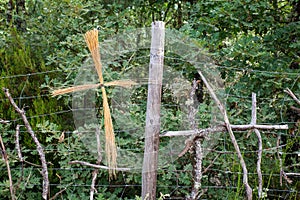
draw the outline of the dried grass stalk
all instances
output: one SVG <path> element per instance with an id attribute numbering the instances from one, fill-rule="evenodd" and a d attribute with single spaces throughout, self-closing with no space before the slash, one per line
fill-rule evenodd
<path id="1" fill-rule="evenodd" d="M 105 148 L 107 161 L 109 169 L 109 178 L 116 176 L 115 171 L 117 167 L 117 151 L 115 141 L 115 136 L 114 134 L 112 120 L 107 98 L 106 91 L 104 87 L 101 87 L 103 98 L 104 120 L 105 135 L 106 141 Z M 88 31 L 84 36 L 85 40 L 90 51 L 96 68 L 99 79 L 100 84 L 103 85 L 104 81 L 103 83 L 102 67 L 99 49 L 98 36 L 98 30 L 94 29 L 95 30 Z"/>
<path id="2" fill-rule="evenodd" d="M 103 98 L 104 120 L 105 136 L 106 140 L 105 149 L 109 172 L 109 178 L 116 176 L 115 172 L 117 168 L 117 150 L 115 142 L 115 136 L 114 134 L 112 120 L 108 102 L 107 97 L 106 91 L 104 86 L 113 86 L 130 87 L 137 84 L 136 82 L 129 80 L 120 80 L 109 82 L 104 84 L 102 69 L 101 59 L 100 55 L 98 39 L 98 30 L 92 30 L 87 32 L 84 36 L 86 42 L 89 49 L 91 53 L 92 57 L 98 76 L 99 80 L 99 84 L 89 84 L 76 86 L 63 89 L 59 89 L 52 92 L 52 96 L 60 95 L 73 92 L 101 87 Z"/>
<path id="3" fill-rule="evenodd" d="M 137 83 L 133 81 L 129 80 L 115 80 L 117 81 L 113 81 L 103 84 L 106 86 L 116 86 L 127 87 L 131 87 L 135 85 L 137 85 Z"/>
<path id="4" fill-rule="evenodd" d="M 100 55 L 98 37 L 98 30 L 96 29 L 92 30 L 91 30 L 85 33 L 84 37 L 88 47 L 91 53 L 94 64 L 98 75 L 100 84 L 102 84 L 104 83 L 103 79 L 102 70 L 101 58 Z"/>
<path id="5" fill-rule="evenodd" d="M 81 85 L 67 88 L 55 90 L 52 92 L 52 96 L 55 96 L 64 94 L 74 92 L 81 91 L 83 90 L 96 88 L 100 86 L 102 84 L 89 84 L 85 85 Z"/>
<path id="6" fill-rule="evenodd" d="M 104 87 L 101 88 L 103 97 L 104 118 L 105 138 L 105 147 L 106 157 L 109 169 L 109 177 L 113 177 L 116 176 L 115 171 L 117 167 L 117 151 L 115 142 L 115 138 L 112 121 L 111 115 L 107 98 L 106 92 Z"/>
<path id="7" fill-rule="evenodd" d="M 55 96 L 69 93 L 76 92 L 84 90 L 97 88 L 101 86 L 101 84 L 99 83 L 97 84 L 90 84 L 75 86 L 62 89 L 59 89 L 52 91 L 52 96 Z M 137 83 L 133 81 L 129 80 L 118 80 L 116 81 L 112 81 L 107 83 L 106 82 L 104 86 L 115 86 L 128 87 L 132 87 L 133 85 L 137 85 Z"/>

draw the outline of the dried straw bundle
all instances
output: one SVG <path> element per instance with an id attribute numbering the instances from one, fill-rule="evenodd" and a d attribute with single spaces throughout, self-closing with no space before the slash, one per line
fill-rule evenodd
<path id="1" fill-rule="evenodd" d="M 109 169 L 109 173 L 110 177 L 115 176 L 115 170 L 117 167 L 117 151 L 115 141 L 115 136 L 114 134 L 112 121 L 106 92 L 105 87 L 101 87 L 103 100 L 104 117 L 104 121 L 105 135 L 106 141 L 105 148 L 107 161 Z M 84 36 L 85 40 L 90 51 L 94 62 L 95 66 L 99 79 L 100 84 L 102 85 L 104 84 L 102 72 L 102 67 L 99 49 L 98 36 L 98 30 L 94 29 L 95 30 L 88 31 Z"/>
<path id="2" fill-rule="evenodd" d="M 134 85 L 137 85 L 137 83 L 133 81 L 129 80 L 115 80 L 117 81 L 113 81 L 103 84 L 106 86 L 117 86 L 126 87 L 130 87 Z"/>
<path id="3" fill-rule="evenodd" d="M 66 88 L 62 89 L 59 89 L 52 91 L 52 96 L 55 96 L 69 93 L 74 92 L 76 92 L 84 90 L 97 88 L 103 85 L 99 83 L 97 84 L 92 84 L 80 85 Z M 115 80 L 117 81 L 112 81 L 104 84 L 105 87 L 106 86 L 117 86 L 126 87 L 130 87 L 134 85 L 137 85 L 137 83 L 133 81 L 129 80 Z"/>
<path id="4" fill-rule="evenodd" d="M 106 141 L 105 147 L 106 155 L 109 171 L 109 178 L 116 176 L 115 171 L 117 167 L 117 151 L 115 143 L 115 138 L 111 116 L 111 115 L 108 103 L 106 91 L 104 86 L 113 86 L 130 87 L 137 84 L 136 82 L 129 80 L 118 80 L 109 82 L 104 84 L 102 72 L 102 67 L 100 54 L 99 50 L 98 35 L 98 30 L 92 30 L 87 32 L 84 36 L 86 42 L 91 53 L 92 57 L 99 79 L 100 83 L 96 84 L 89 84 L 76 86 L 63 89 L 54 90 L 52 93 L 53 96 L 74 92 L 101 87 L 103 98 L 104 120 L 105 135 Z"/>
<path id="5" fill-rule="evenodd" d="M 88 89 L 98 88 L 101 84 L 100 83 L 98 84 L 93 84 L 81 85 L 67 88 L 55 90 L 52 93 L 52 95 L 55 96 L 64 94 L 74 92 L 80 91 Z"/>

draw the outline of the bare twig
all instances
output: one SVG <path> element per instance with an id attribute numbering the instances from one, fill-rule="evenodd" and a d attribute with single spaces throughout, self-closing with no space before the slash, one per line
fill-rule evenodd
<path id="1" fill-rule="evenodd" d="M 0 123 L 3 124 L 8 124 L 9 122 L 10 121 L 4 120 L 0 118 Z"/>
<path id="2" fill-rule="evenodd" d="M 221 154 L 217 154 L 217 155 L 211 162 L 203 171 L 202 174 L 206 173 L 209 169 L 219 157 L 220 155 Z"/>
<path id="3" fill-rule="evenodd" d="M 69 164 L 78 164 L 94 168 L 98 169 L 102 169 L 109 170 L 109 167 L 100 165 L 93 164 L 83 161 L 73 160 L 75 161 L 70 161 Z M 129 171 L 132 169 L 128 168 L 115 168 L 116 171 Z"/>
<path id="4" fill-rule="evenodd" d="M 290 95 L 296 102 L 296 103 L 300 105 L 300 101 L 295 95 L 288 87 L 285 91 L 284 89 L 284 92 Z"/>
<path id="5" fill-rule="evenodd" d="M 9 180 L 9 185 L 11 197 L 12 200 L 15 200 L 15 193 L 12 180 L 11 172 L 9 163 L 8 158 L 4 144 L 2 138 L 1 133 L 0 135 L 0 139 L 1 149 L 0 149 L 2 153 L 2 156 L 5 161 L 7 169 Z"/>
<path id="6" fill-rule="evenodd" d="M 286 169 L 297 167 L 300 167 L 300 163 L 295 163 L 297 164 L 292 164 L 288 166 L 283 167 Z"/>
<path id="7" fill-rule="evenodd" d="M 281 172 L 283 172 L 282 165 L 282 160 L 280 156 L 279 150 L 278 149 L 280 148 L 277 148 L 277 155 L 279 160 L 280 170 L 280 186 L 282 186 L 282 177 L 283 173 Z M 277 146 L 279 146 L 280 142 L 280 134 L 277 139 Z"/>
<path id="8" fill-rule="evenodd" d="M 16 145 L 17 153 L 18 153 L 18 157 L 20 161 L 21 162 L 25 161 L 24 160 L 22 156 L 20 145 L 19 141 L 20 127 L 20 126 L 19 123 L 16 127 L 16 137 L 15 135 L 16 139 L 15 141 Z"/>
<path id="9" fill-rule="evenodd" d="M 291 184 L 293 182 L 289 177 L 288 179 L 288 174 L 290 176 L 294 176 L 298 174 L 299 177 L 300 175 L 300 173 L 285 173 L 283 170 L 282 173 L 284 178 L 287 182 L 287 183 Z"/>
<path id="10" fill-rule="evenodd" d="M 19 140 L 20 130 L 20 126 L 19 123 L 16 127 L 15 143 L 18 156 L 18 159 L 21 163 L 21 175 L 15 187 L 16 192 L 17 190 L 20 186 L 21 183 L 23 179 L 24 173 L 24 158 L 22 156 L 20 144 Z"/>
<path id="11" fill-rule="evenodd" d="M 99 172 L 99 169 L 94 169 L 92 173 L 92 181 L 90 191 L 90 200 L 93 200 L 94 198 L 94 193 L 97 193 L 97 191 L 95 187 L 97 176 Z"/>
<path id="12" fill-rule="evenodd" d="M 282 186 L 282 176 L 288 183 L 292 183 L 292 180 L 287 177 L 287 173 L 284 172 L 283 167 L 282 161 L 279 151 L 279 146 L 281 138 L 279 134 L 277 141 L 277 148 L 278 146 L 277 151 L 277 155 L 279 160 L 280 170 L 280 186 Z"/>
<path id="13" fill-rule="evenodd" d="M 190 150 L 194 143 L 194 140 L 192 139 L 187 139 L 185 142 L 185 147 L 184 148 L 178 155 L 179 159 L 181 157 Z"/>
<path id="14" fill-rule="evenodd" d="M 190 128 L 195 130 L 197 127 L 196 119 L 197 110 L 198 112 L 197 107 L 198 107 L 195 101 L 195 94 L 198 87 L 198 80 L 197 82 L 194 78 L 192 85 L 188 102 L 185 103 L 188 105 L 189 114 L 188 112 L 188 119 L 190 123 Z"/>
<path id="15" fill-rule="evenodd" d="M 242 167 L 243 171 L 243 183 L 246 189 L 247 199 L 250 200 L 252 199 L 252 189 L 248 183 L 248 173 L 246 165 L 242 155 L 238 144 L 232 130 L 225 108 L 216 95 L 210 85 L 207 81 L 205 77 L 199 69 L 199 74 L 209 92 L 211 96 L 214 100 L 219 108 L 220 112 L 222 113 L 227 130 L 228 131 L 232 142 L 236 151 Z"/>
<path id="16" fill-rule="evenodd" d="M 290 108 L 299 114 L 300 114 L 300 108 L 298 108 L 294 106 L 290 106 Z"/>
<path id="17" fill-rule="evenodd" d="M 290 176 L 300 176 L 300 173 L 285 173 L 285 175 Z M 291 180 L 289 178 L 290 182 L 288 183 L 291 183 Z"/>
<path id="18" fill-rule="evenodd" d="M 35 164 L 25 160 L 23 160 L 24 163 L 37 167 L 42 168 L 42 165 Z"/>
<path id="19" fill-rule="evenodd" d="M 8 89 L 3 88 L 3 90 L 6 96 L 9 100 L 12 105 L 22 118 L 25 126 L 27 130 L 30 134 L 37 147 L 37 150 L 40 157 L 42 168 L 43 186 L 43 190 L 42 195 L 43 199 L 47 199 L 47 197 L 49 190 L 49 183 L 48 174 L 47 163 L 46 161 L 44 152 L 40 142 L 39 141 L 31 127 L 31 126 L 28 121 L 24 110 L 19 108 L 14 101 L 10 94 Z"/>
<path id="20" fill-rule="evenodd" d="M 55 199 L 66 190 L 68 189 L 66 188 L 63 189 L 58 192 L 52 197 L 48 200 L 54 200 Z"/>
<path id="21" fill-rule="evenodd" d="M 96 133 L 97 149 L 97 160 L 96 164 L 99 165 L 101 163 L 102 159 L 101 149 L 100 136 L 100 131 L 98 127 L 96 129 Z M 97 193 L 97 191 L 95 187 L 95 185 L 98 173 L 99 173 L 99 169 L 94 169 L 93 173 L 92 174 L 92 180 L 90 192 L 90 200 L 93 200 L 94 198 L 94 193 Z"/>

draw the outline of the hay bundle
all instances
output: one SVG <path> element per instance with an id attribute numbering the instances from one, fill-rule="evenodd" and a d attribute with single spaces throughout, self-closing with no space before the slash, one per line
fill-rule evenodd
<path id="1" fill-rule="evenodd" d="M 105 141 L 105 147 L 106 157 L 109 169 L 109 173 L 110 177 L 115 176 L 115 170 L 117 166 L 117 151 L 115 141 L 115 136 L 114 134 L 112 120 L 106 92 L 105 87 L 101 87 L 103 102 L 104 115 Z M 95 30 L 88 31 L 84 36 L 86 42 L 89 49 L 91 53 L 98 76 L 100 85 L 104 85 L 101 60 L 99 49 L 98 34 L 98 30 L 94 29 Z"/>
<path id="2" fill-rule="evenodd" d="M 106 93 L 105 86 L 116 86 L 129 87 L 137 84 L 133 81 L 129 80 L 118 80 L 110 82 L 104 84 L 102 69 L 101 59 L 99 49 L 98 34 L 98 30 L 95 29 L 87 32 L 84 36 L 86 42 L 89 49 L 91 53 L 92 57 L 99 79 L 99 83 L 95 84 L 89 84 L 76 86 L 63 89 L 59 89 L 52 92 L 53 96 L 89 89 L 101 87 L 102 95 L 103 99 L 104 119 L 105 136 L 106 140 L 105 147 L 106 156 L 109 169 L 109 178 L 115 177 L 116 175 L 115 171 L 117 167 L 117 151 L 115 141 L 115 136 L 114 134 L 112 120 Z"/>

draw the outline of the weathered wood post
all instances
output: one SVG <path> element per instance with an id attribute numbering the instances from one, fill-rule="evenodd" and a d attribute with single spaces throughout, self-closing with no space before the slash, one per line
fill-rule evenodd
<path id="1" fill-rule="evenodd" d="M 142 199 L 152 200 L 156 198 L 157 171 L 159 143 L 160 123 L 161 92 L 162 84 L 163 71 L 164 51 L 165 26 L 164 22 L 158 21 L 152 22 L 152 32 L 151 45 L 150 56 L 148 90 L 147 107 L 146 116 L 145 139 L 144 158 L 143 162 L 142 175 Z"/>

